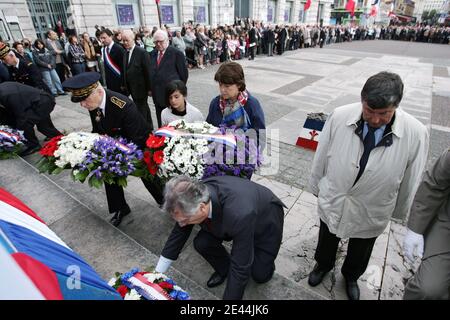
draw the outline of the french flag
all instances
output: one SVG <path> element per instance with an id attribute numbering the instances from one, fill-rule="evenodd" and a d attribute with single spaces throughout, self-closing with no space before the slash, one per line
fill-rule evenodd
<path id="1" fill-rule="evenodd" d="M 320 134 L 323 128 L 325 121 L 319 119 L 311 118 L 308 114 L 308 116 L 297 140 L 296 145 L 302 147 L 316 151 L 319 141 Z"/>
<path id="2" fill-rule="evenodd" d="M 6 290 L 0 290 L 0 300 L 21 299 L 39 300 L 43 299 L 52 300 L 72 299 L 81 300 L 91 299 L 106 300 L 121 300 L 120 294 L 111 287 L 77 254 L 47 226 L 37 214 L 17 198 L 4 189 L 0 188 L 0 282 Z"/>

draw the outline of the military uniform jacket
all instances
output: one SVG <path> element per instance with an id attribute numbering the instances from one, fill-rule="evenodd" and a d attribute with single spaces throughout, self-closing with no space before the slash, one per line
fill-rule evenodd
<path id="1" fill-rule="evenodd" d="M 121 94 L 105 89 L 106 98 L 105 113 L 104 117 L 97 121 L 97 110 L 90 111 L 90 114 L 94 133 L 105 134 L 112 137 L 116 137 L 120 136 L 128 140 L 133 142 L 141 148 L 145 147 L 145 142 L 150 132 L 150 128 L 148 126 L 132 100 Z"/>
<path id="2" fill-rule="evenodd" d="M 40 71 L 36 65 L 31 62 L 27 62 L 24 60 L 19 58 L 19 64 L 17 69 L 14 65 L 9 67 L 9 71 L 11 80 L 39 89 L 46 91 L 50 93 L 51 92 L 47 85 L 43 82 L 42 75 Z"/>
<path id="3" fill-rule="evenodd" d="M 431 168 L 427 170 L 415 196 L 408 223 L 408 228 L 417 233 L 425 235 L 425 243 L 424 258 L 448 252 L 450 252 L 450 151 L 448 148 L 438 159 Z"/>
<path id="4" fill-rule="evenodd" d="M 217 238 L 227 241 L 233 240 L 227 286 L 224 293 L 224 299 L 241 299 L 251 271 L 253 261 L 254 245 L 259 238 L 270 237 L 275 232 L 277 236 L 281 236 L 283 223 L 283 211 L 272 204 L 284 207 L 282 201 L 271 192 L 268 188 L 239 177 L 223 176 L 219 177 L 213 177 L 203 180 L 211 194 L 212 210 L 212 218 L 209 226 L 205 223 L 200 224 L 202 229 L 211 233 Z M 193 229 L 193 225 L 181 227 L 176 223 L 160 255 L 172 260 L 176 260 Z"/>
<path id="5" fill-rule="evenodd" d="M 14 123 L 8 123 L 20 129 L 22 129 L 27 121 L 31 121 L 36 123 L 43 119 L 47 118 L 53 109 L 54 109 L 55 103 L 53 96 L 43 91 L 20 83 L 7 81 L 0 84 L 0 104 L 3 105 L 8 115 L 8 119 L 14 120 Z"/>

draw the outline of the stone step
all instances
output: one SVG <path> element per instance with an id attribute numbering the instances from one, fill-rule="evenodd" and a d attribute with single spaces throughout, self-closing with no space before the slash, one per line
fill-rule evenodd
<path id="1" fill-rule="evenodd" d="M 115 272 L 126 272 L 135 267 L 143 269 L 156 265 L 158 257 L 147 248 L 133 239 L 122 230 L 114 227 L 101 215 L 94 211 L 90 205 L 83 202 L 68 190 L 63 189 L 57 182 L 44 175 L 40 175 L 32 165 L 21 158 L 1 161 L 0 170 L 0 186 L 20 199 L 39 215 L 56 234 L 71 248 L 86 260 L 107 283 L 114 276 Z M 171 268 L 167 273 L 178 285 L 186 290 L 191 295 L 192 299 L 201 300 L 213 300 L 218 299 L 215 295 L 208 291 L 177 269 Z M 35 158 L 34 154 L 26 160 Z"/>
<path id="2" fill-rule="evenodd" d="M 172 218 L 160 210 L 139 179 L 131 178 L 125 192 L 127 201 L 133 213 L 124 218 L 120 226 L 116 228 L 109 224 L 109 217 L 104 190 L 91 188 L 87 185 L 72 181 L 67 172 L 57 175 L 38 174 L 35 164 L 40 157 L 37 153 L 23 159 L 19 158 L 2 162 L 0 173 L 0 184 L 21 199 L 40 215 L 56 233 L 93 266 L 106 281 L 117 271 L 126 271 L 134 267 L 144 268 L 156 264 L 158 257 L 173 226 Z M 172 266 L 169 273 L 179 285 L 188 291 L 194 299 L 216 299 L 222 297 L 225 284 L 213 289 L 207 288 L 205 284 L 213 270 L 201 256 L 194 250 L 191 236 L 179 258 Z M 269 283 L 260 286 L 250 280 L 244 298 L 260 300 L 277 299 L 308 300 L 325 298 L 322 294 L 314 292 L 290 279 L 276 273 Z"/>

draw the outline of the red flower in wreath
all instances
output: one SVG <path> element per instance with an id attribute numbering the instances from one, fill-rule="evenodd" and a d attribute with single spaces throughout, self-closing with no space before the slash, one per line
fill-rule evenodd
<path id="1" fill-rule="evenodd" d="M 163 289 L 171 290 L 173 289 L 173 285 L 165 281 L 157 284 Z"/>
<path id="2" fill-rule="evenodd" d="M 152 149 L 159 148 L 163 146 L 164 146 L 165 141 L 165 137 L 163 136 L 161 137 L 153 135 L 150 135 L 146 142 L 147 147 L 148 147 Z"/>
<path id="3" fill-rule="evenodd" d="M 63 136 L 64 135 L 61 135 L 54 137 L 43 146 L 40 151 L 39 151 L 42 156 L 50 157 L 54 156 L 55 151 L 58 149 L 58 143 L 61 139 Z"/>
<path id="4" fill-rule="evenodd" d="M 143 159 L 146 164 L 149 171 L 151 175 L 156 175 L 158 167 L 154 160 L 153 159 L 151 152 L 147 151 L 145 151 L 144 154 L 144 159 Z"/>
<path id="5" fill-rule="evenodd" d="M 128 292 L 128 288 L 124 285 L 122 285 L 118 287 L 117 290 L 121 296 L 123 299 Z"/>
<path id="6" fill-rule="evenodd" d="M 154 162 L 158 165 L 162 163 L 164 159 L 164 152 L 161 150 L 156 151 L 153 155 L 153 158 Z"/>

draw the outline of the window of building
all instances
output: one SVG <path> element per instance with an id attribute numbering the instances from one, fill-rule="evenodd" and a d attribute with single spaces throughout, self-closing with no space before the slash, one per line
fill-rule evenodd
<path id="1" fill-rule="evenodd" d="M 12 22 L 8 23 L 10 31 L 14 41 L 18 41 L 22 39 L 24 37 L 19 25 L 19 23 L 15 22 Z"/>
<path id="2" fill-rule="evenodd" d="M 304 21 L 304 3 L 302 3 L 301 2 L 299 11 L 298 22 L 299 22 L 303 23 Z"/>
<path id="3" fill-rule="evenodd" d="M 4 23 L 5 23 L 1 18 L 0 21 L 0 37 L 1 37 L 3 41 L 9 41 L 10 39 L 6 29 L 6 27 Z"/>
<path id="4" fill-rule="evenodd" d="M 139 9 L 140 11 L 138 0 L 114 0 L 113 3 L 115 16 L 118 26 L 123 27 L 131 28 L 136 27 L 141 25 L 140 16 Z"/>
<path id="5" fill-rule="evenodd" d="M 175 26 L 180 25 L 179 16 L 179 1 L 177 0 L 161 0 L 160 2 L 161 20 L 162 24 L 166 24 L 170 26 Z"/>
<path id="6" fill-rule="evenodd" d="M 285 3 L 284 18 L 284 22 L 291 22 L 291 18 L 292 14 L 293 3 L 289 1 L 286 1 Z"/>
<path id="7" fill-rule="evenodd" d="M 194 14 L 194 22 L 197 23 L 208 25 L 210 24 L 210 1 L 208 0 L 194 0 L 194 8 L 193 6 Z"/>
<path id="8" fill-rule="evenodd" d="M 267 21 L 272 23 L 276 21 L 275 15 L 276 13 L 276 1 L 273 1 L 269 0 L 268 2 L 268 6 Z"/>

